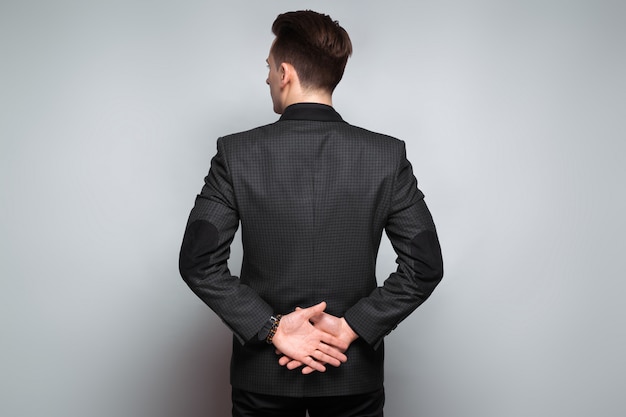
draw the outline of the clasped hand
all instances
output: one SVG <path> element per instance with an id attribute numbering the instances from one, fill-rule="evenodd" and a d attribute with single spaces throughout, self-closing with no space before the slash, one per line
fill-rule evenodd
<path id="1" fill-rule="evenodd" d="M 322 302 L 306 309 L 298 308 L 293 312 L 283 316 L 273 339 L 273 343 L 276 348 L 276 353 L 280 355 L 279 364 L 291 370 L 302 367 L 302 374 L 309 374 L 315 371 L 324 372 L 326 364 L 336 367 L 347 361 L 347 357 L 344 353 L 352 342 L 358 337 L 343 318 L 336 317 L 325 312 L 326 302 Z"/>

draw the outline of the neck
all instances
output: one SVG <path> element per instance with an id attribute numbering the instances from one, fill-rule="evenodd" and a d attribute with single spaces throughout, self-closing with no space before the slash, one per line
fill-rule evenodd
<path id="1" fill-rule="evenodd" d="M 295 92 L 295 91 L 286 98 L 285 103 L 285 107 L 293 104 L 306 102 L 309 103 L 315 103 L 328 105 L 333 107 L 332 98 L 332 94 L 328 92 L 316 90 L 314 91 L 311 90 L 307 91 L 302 90 Z"/>

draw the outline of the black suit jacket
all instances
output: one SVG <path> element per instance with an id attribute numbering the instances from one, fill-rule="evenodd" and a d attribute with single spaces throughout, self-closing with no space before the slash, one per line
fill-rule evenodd
<path id="1" fill-rule="evenodd" d="M 231 366 L 231 383 L 234 387 L 263 394 L 294 396 L 348 395 L 373 391 L 383 386 L 383 338 L 429 296 L 443 276 L 441 252 L 434 225 L 408 161 L 402 141 L 353 126 L 343 121 L 332 107 L 319 104 L 302 103 L 288 107 L 276 123 L 218 139 L 217 150 L 203 188 L 190 214 L 180 254 L 180 272 L 190 288 L 221 318 L 234 333 Z M 327 372 L 308 375 L 279 366 L 273 347 L 257 340 L 257 335 L 272 314 L 292 312 L 297 306 L 306 307 L 326 300 L 329 314 L 343 316 L 360 337 L 347 351 L 348 361 L 338 368 L 327 367 Z M 398 268 L 378 288 L 375 273 L 376 260 L 383 229 L 387 234 L 397 255 Z M 227 266 L 230 245 L 240 223 L 244 255 L 240 278 L 233 276 Z"/>

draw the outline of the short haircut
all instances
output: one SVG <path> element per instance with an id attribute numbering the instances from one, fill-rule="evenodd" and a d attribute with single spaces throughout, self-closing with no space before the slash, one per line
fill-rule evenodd
<path id="1" fill-rule="evenodd" d="M 348 33 L 341 27 L 337 21 L 333 21 L 328 15 L 318 13 L 310 10 L 302 11 L 287 12 L 278 16 L 272 26 L 272 31 L 276 37 L 271 50 L 276 64 L 287 63 L 292 64 L 297 73 L 301 84 L 304 88 L 323 89 L 332 93 L 342 78 L 348 58 L 352 53 L 352 45 Z"/>

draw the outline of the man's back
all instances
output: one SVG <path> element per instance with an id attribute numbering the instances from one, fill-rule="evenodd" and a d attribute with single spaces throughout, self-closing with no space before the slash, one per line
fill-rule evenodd
<path id="1" fill-rule="evenodd" d="M 250 286 L 280 311 L 290 311 L 296 306 L 305 306 L 324 300 L 328 302 L 328 312 L 340 316 L 361 298 L 368 295 L 376 287 L 375 262 L 381 235 L 389 208 L 395 171 L 402 157 L 403 146 L 400 141 L 356 128 L 342 121 L 294 120 L 284 119 L 277 123 L 225 138 L 220 141 L 229 169 L 241 223 L 245 257 L 241 274 L 242 283 Z"/>
<path id="2" fill-rule="evenodd" d="M 435 288 L 412 280 L 411 240 L 422 232 L 435 230 L 427 212 L 421 214 L 425 221 L 419 224 L 408 222 L 406 228 L 401 225 L 404 209 L 410 219 L 423 202 L 405 155 L 404 142 L 349 125 L 331 107 L 317 104 L 297 104 L 287 109 L 281 120 L 273 124 L 221 138 L 218 142 L 218 151 L 197 206 L 233 213 L 223 219 L 229 231 L 218 238 L 222 244 L 229 245 L 237 222 L 241 221 L 244 256 L 238 289 L 215 298 L 216 290 L 211 290 L 213 307 L 234 330 L 249 325 L 247 313 L 255 302 L 248 289 L 272 307 L 273 312 L 285 313 L 326 300 L 328 313 L 354 321 L 354 327 L 359 329 L 359 321 L 367 321 L 368 328 L 350 348 L 348 362 L 323 374 L 305 376 L 277 366 L 275 353 L 264 344 L 234 342 L 231 383 L 236 387 L 259 393 L 301 396 L 319 396 L 368 392 L 382 387 L 383 348 L 378 345 L 381 339 Z M 376 259 L 382 232 L 386 228 L 397 251 L 407 255 L 407 260 L 399 260 L 404 269 L 389 279 L 385 288 L 377 290 Z M 240 334 L 239 342 L 249 341 L 249 335 Z M 371 302 L 358 302 L 369 297 Z"/>

